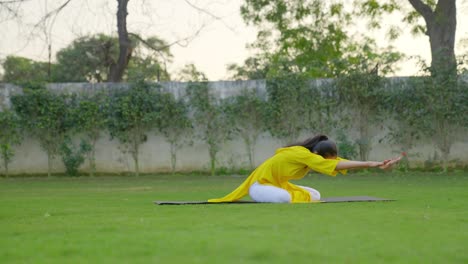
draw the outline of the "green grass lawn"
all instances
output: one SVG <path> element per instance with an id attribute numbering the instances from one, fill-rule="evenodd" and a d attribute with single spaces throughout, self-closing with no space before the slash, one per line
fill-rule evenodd
<path id="1" fill-rule="evenodd" d="M 460 172 L 446 174 L 404 173 L 352 174 L 335 178 L 313 174 L 295 183 L 316 187 L 324 197 L 337 196 L 366 195 L 398 199 L 394 202 L 344 203 L 328 204 L 253 204 L 158 206 L 153 204 L 153 200 L 202 200 L 222 196 L 236 187 L 246 177 L 181 175 L 169 176 L 164 175 L 135 177 L 23 178 L 0 179 L 0 263 L 378 263 L 468 263 L 468 174 Z"/>

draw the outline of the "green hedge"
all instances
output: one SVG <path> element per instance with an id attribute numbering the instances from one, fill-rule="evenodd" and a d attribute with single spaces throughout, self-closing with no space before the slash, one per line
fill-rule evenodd
<path id="1" fill-rule="evenodd" d="M 214 96 L 207 83 L 189 83 L 185 97 L 177 100 L 172 93 L 164 92 L 158 84 L 139 82 L 131 84 L 128 89 L 117 89 L 86 96 L 75 94 L 54 93 L 44 88 L 24 89 L 24 94 L 12 96 L 12 111 L 3 111 L 0 116 L 2 128 L 0 135 L 3 163 L 6 170 L 14 155 L 13 147 L 21 141 L 18 126 L 38 140 L 49 160 L 49 176 L 51 159 L 60 155 L 66 166 L 69 175 L 77 171 L 67 166 L 66 158 L 81 161 L 81 156 L 89 160 L 91 176 L 95 173 L 94 151 L 96 142 L 105 130 L 122 145 L 122 150 L 130 154 L 135 162 L 135 175 L 139 174 L 139 155 L 141 145 L 145 143 L 149 133 L 157 133 L 163 135 L 171 145 L 172 170 L 176 169 L 177 151 L 181 146 L 192 144 L 194 138 L 199 138 L 209 146 L 211 172 L 215 174 L 218 154 L 222 143 L 235 137 L 241 138 L 245 144 L 251 168 L 255 164 L 253 160 L 257 140 L 260 134 L 267 132 L 285 144 L 298 140 L 302 133 L 314 134 L 323 133 L 334 135 L 348 158 L 367 159 L 373 143 L 377 140 L 387 140 L 404 152 L 409 152 L 420 142 L 433 144 L 438 150 L 444 162 L 442 166 L 446 168 L 453 144 L 459 141 L 467 142 L 467 138 L 457 138 L 457 135 L 466 135 L 468 124 L 468 85 L 464 81 L 445 79 L 441 81 L 431 77 L 424 77 L 404 79 L 386 79 L 373 74 L 356 72 L 333 80 L 309 80 L 296 75 L 266 80 L 266 97 L 262 98 L 252 90 L 245 89 L 236 96 L 224 99 Z M 369 128 L 376 126 L 389 131 L 384 138 L 375 139 Z M 79 134 L 81 145 L 87 147 L 82 150 L 70 138 L 76 138 Z M 350 130 L 357 131 L 357 136 L 353 137 L 345 132 Z M 76 167 L 81 163 L 67 162 Z"/>

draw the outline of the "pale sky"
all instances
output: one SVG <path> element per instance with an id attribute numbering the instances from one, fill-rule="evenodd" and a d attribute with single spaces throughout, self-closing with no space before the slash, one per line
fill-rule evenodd
<path id="1" fill-rule="evenodd" d="M 198 11 L 192 7 L 184 0 L 173 0 L 169 1 L 157 0 L 130 0 L 129 5 L 129 14 L 127 18 L 128 30 L 145 36 L 156 35 L 170 43 L 191 36 L 200 29 L 199 34 L 184 47 L 177 45 L 171 46 L 171 51 L 174 56 L 173 62 L 169 65 L 169 71 L 173 73 L 188 63 L 192 63 L 213 81 L 227 79 L 226 65 L 232 63 L 242 63 L 250 54 L 245 45 L 253 42 L 256 37 L 256 29 L 245 25 L 240 15 L 239 10 L 242 0 L 190 0 L 195 5 L 222 19 L 217 19 L 207 14 Z M 74 0 L 58 15 L 53 24 L 49 23 L 46 31 L 37 30 L 34 37 L 30 35 L 31 25 L 37 22 L 38 18 L 60 5 L 66 0 L 32 0 L 24 4 L 22 26 L 13 21 L 0 21 L 0 30 L 3 36 L 0 46 L 0 59 L 4 59 L 8 55 L 24 56 L 36 60 L 47 61 L 47 42 L 51 43 L 53 53 L 70 44 L 72 40 L 80 36 L 98 33 L 116 34 L 116 20 L 117 0 Z M 398 50 L 408 55 L 415 55 L 430 59 L 430 54 L 428 38 L 423 36 L 415 38 L 408 33 L 393 44 Z M 468 39 L 468 20 L 466 15 L 468 11 L 462 0 L 458 0 L 457 53 L 467 52 L 468 48 L 459 46 L 459 39 Z M 412 75 L 417 73 L 417 67 L 410 62 L 400 64 L 401 69 L 395 75 Z M 384 31 L 375 33 L 381 44 L 386 42 Z"/>

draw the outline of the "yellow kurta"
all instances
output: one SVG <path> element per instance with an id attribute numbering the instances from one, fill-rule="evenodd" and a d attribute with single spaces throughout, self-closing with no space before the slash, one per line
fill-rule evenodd
<path id="1" fill-rule="evenodd" d="M 282 188 L 289 192 L 293 203 L 308 202 L 313 202 L 308 191 L 288 181 L 302 178 L 311 170 L 331 176 L 337 176 L 336 166 L 340 159 L 325 159 L 321 156 L 310 152 L 307 148 L 300 146 L 294 146 L 277 149 L 275 155 L 270 158 L 253 171 L 247 179 L 237 188 L 232 192 L 224 197 L 216 199 L 211 199 L 207 202 L 230 202 L 238 200 L 242 198 L 248 194 L 249 188 L 256 181 L 261 184 L 266 184 Z M 344 174 L 347 171 L 339 171 Z"/>

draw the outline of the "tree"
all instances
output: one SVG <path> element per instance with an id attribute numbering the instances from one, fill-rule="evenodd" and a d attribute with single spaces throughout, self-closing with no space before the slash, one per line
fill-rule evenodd
<path id="1" fill-rule="evenodd" d="M 73 114 L 74 126 L 78 133 L 84 135 L 84 139 L 82 145 L 80 146 L 89 145 L 89 151 L 86 152 L 90 167 L 90 171 L 89 172 L 90 176 L 94 176 L 96 169 L 96 162 L 95 158 L 96 144 L 101 135 L 103 130 L 105 130 L 107 121 L 105 101 L 105 94 L 99 93 L 92 96 L 84 96 L 79 99 L 76 106 L 73 110 Z"/>
<path id="2" fill-rule="evenodd" d="M 52 162 L 55 157 L 60 154 L 60 147 L 71 125 L 69 121 L 69 112 L 63 95 L 54 94 L 44 89 L 30 90 L 26 89 L 23 95 L 16 95 L 11 98 L 13 108 L 20 118 L 23 125 L 32 136 L 38 139 L 41 146 L 47 153 L 48 161 L 48 176 L 51 177 Z"/>
<path id="3" fill-rule="evenodd" d="M 200 138 L 208 144 L 209 155 L 210 159 L 210 165 L 211 175 L 215 175 L 216 169 L 217 155 L 219 152 L 222 144 L 229 138 L 231 126 L 227 122 L 226 113 L 221 104 L 210 91 L 209 87 L 207 83 L 198 83 L 190 82 L 187 88 L 187 94 L 190 104 L 190 108 L 194 122 L 195 130 Z"/>
<path id="4" fill-rule="evenodd" d="M 27 1 L 29 0 L 8 0 L 6 1 L 0 1 L 0 18 L 2 22 L 5 21 L 12 19 L 18 18 L 20 16 L 19 13 L 20 7 L 22 3 Z"/>
<path id="5" fill-rule="evenodd" d="M 145 39 L 135 34 L 130 34 L 136 45 L 134 52 L 133 60 L 131 61 L 127 70 L 127 81 L 134 81 L 140 80 L 151 81 L 170 81 L 170 76 L 167 70 L 166 64 L 172 61 L 173 56 L 170 51 L 171 45 L 166 42 L 166 41 L 155 36 L 151 36 Z"/>
<path id="6" fill-rule="evenodd" d="M 434 8 L 430 5 L 434 2 L 430 1 L 426 4 L 419 0 L 409 0 L 410 3 L 419 14 L 424 18 L 426 25 L 426 34 L 429 38 L 431 49 L 432 60 L 431 65 L 431 74 L 437 74 L 438 70 L 442 70 L 442 72 L 450 71 L 454 74 L 456 74 L 455 42 L 456 24 L 456 0 L 439 0 Z"/>
<path id="7" fill-rule="evenodd" d="M 124 148 L 124 151 L 128 151 L 131 155 L 134 161 L 135 175 L 139 177 L 139 162 L 140 146 L 147 141 L 147 133 L 159 126 L 160 122 L 161 104 L 160 97 L 156 91 L 158 87 L 142 82 L 132 84 L 131 89 L 119 91 L 109 98 L 107 113 L 108 113 L 107 124 L 108 129 L 112 138 L 117 138 Z"/>
<path id="8" fill-rule="evenodd" d="M 131 38 L 131 36 L 143 42 L 147 47 L 155 52 L 163 53 L 168 51 L 169 47 L 180 42 L 181 41 L 176 41 L 170 44 L 164 42 L 160 42 L 161 45 L 156 46 L 151 40 L 146 41 L 141 37 L 137 34 L 128 32 L 127 25 L 127 19 L 128 13 L 127 8 L 129 0 L 117 0 L 118 4 L 117 11 L 117 24 L 118 34 L 119 52 L 117 61 L 111 65 L 109 79 L 110 82 L 121 82 L 124 77 L 125 71 L 133 57 L 134 50 L 137 45 L 135 45 L 135 40 Z"/>
<path id="9" fill-rule="evenodd" d="M 127 7 L 129 0 L 117 0 L 118 4 L 117 19 L 117 24 L 119 44 L 119 53 L 117 62 L 111 65 L 109 77 L 109 82 L 118 82 L 122 81 L 125 70 L 132 56 L 133 49 L 132 44 L 127 29 L 127 16 L 128 14 Z"/>
<path id="10" fill-rule="evenodd" d="M 158 131 L 163 135 L 170 145 L 171 167 L 173 173 L 175 172 L 177 161 L 177 150 L 186 144 L 191 143 L 191 136 L 193 132 L 192 122 L 189 117 L 189 109 L 186 103 L 182 100 L 176 100 L 173 95 L 165 92 L 162 97 L 161 124 Z"/>
<path id="11" fill-rule="evenodd" d="M 250 167 L 255 168 L 255 151 L 256 143 L 261 133 L 266 132 L 266 102 L 259 98 L 255 90 L 251 90 L 243 89 L 240 95 L 234 97 L 228 98 L 225 104 L 227 104 L 227 115 L 229 119 L 229 124 L 233 129 L 233 133 L 241 137 L 245 145 Z"/>
<path id="12" fill-rule="evenodd" d="M 114 60 L 109 62 L 109 69 L 105 72 L 106 78 L 102 81 L 115 82 L 126 81 L 126 76 L 129 72 L 128 68 L 136 65 L 140 66 L 144 65 L 144 69 L 148 72 L 156 72 L 156 79 L 159 81 L 168 79 L 168 75 L 166 69 L 163 64 L 154 65 L 154 60 L 149 61 L 148 57 L 142 57 L 133 61 L 137 46 L 142 43 L 150 50 L 161 55 L 165 54 L 171 46 L 176 45 L 186 46 L 195 38 L 197 37 L 206 24 L 204 24 L 192 34 L 169 43 L 165 42 L 159 43 L 162 45 L 154 45 L 153 38 L 146 39 L 135 32 L 130 32 L 127 27 L 128 9 L 129 0 L 117 0 L 117 10 L 116 15 L 118 40 L 116 44 L 117 52 Z M 69 5 L 74 0 L 65 0 L 63 1 L 51 1 L 56 6 L 51 10 L 45 10 L 45 14 L 41 16 L 33 26 L 29 35 L 34 35 L 38 31 L 42 31 L 48 49 L 49 65 L 48 69 L 49 77 L 51 76 L 52 68 L 51 58 L 52 56 L 52 30 L 58 15 L 62 13 Z M 21 12 L 24 8 L 22 6 L 24 2 L 30 2 L 27 0 L 6 0 L 0 2 L 0 19 L 16 19 L 21 22 Z M 223 19 L 200 7 L 188 0 L 184 0 L 186 4 L 201 14 L 208 15 L 211 19 L 218 20 Z M 127 80 L 135 81 L 136 79 L 129 75 Z M 149 4 L 143 1 L 145 7 Z M 93 76 L 97 72 L 91 72 Z M 137 74 L 137 71 L 132 72 Z"/>
<path id="13" fill-rule="evenodd" d="M 20 144 L 22 140 L 22 134 L 20 128 L 20 124 L 19 119 L 12 111 L 8 110 L 0 111 L 0 155 L 2 159 L 6 177 L 8 177 L 9 173 L 9 165 L 13 158 L 15 153 L 14 146 Z"/>
<path id="14" fill-rule="evenodd" d="M 274 78 L 293 73 L 294 74 L 310 78 L 336 77 L 346 72 L 346 65 L 355 62 L 356 53 L 364 49 L 372 49 L 375 54 L 378 49 L 373 40 L 368 38 L 360 41 L 354 40 L 345 29 L 352 26 L 351 13 L 345 10 L 344 5 L 337 1 L 330 3 L 324 3 L 320 1 L 309 1 L 305 4 L 300 1 L 280 1 L 259 3 L 255 0 L 247 3 L 243 7 L 244 19 L 255 24 L 261 28 L 257 41 L 252 47 L 260 50 L 261 54 L 247 60 L 244 67 L 249 73 L 251 66 L 246 63 L 252 61 L 262 61 L 263 69 L 267 69 L 266 78 Z M 383 49 L 380 55 L 384 58 L 396 54 L 390 49 Z M 257 12 L 262 8 L 267 8 L 258 14 Z M 281 9 L 284 4 L 288 9 Z M 324 35 L 318 32 L 325 31 Z M 283 10 L 276 12 L 277 8 Z M 274 33 L 271 32 L 273 27 Z"/>
<path id="15" fill-rule="evenodd" d="M 101 82 L 107 80 L 109 73 L 109 69 L 115 59 L 117 52 L 117 39 L 103 34 L 99 34 L 97 35 L 81 37 L 75 40 L 69 45 L 63 49 L 57 52 L 57 65 L 56 69 L 53 73 L 55 80 L 61 82 L 89 82 L 87 81 Z"/>
<path id="16" fill-rule="evenodd" d="M 186 64 L 177 74 L 175 80 L 179 81 L 192 82 L 204 82 L 208 80 L 206 76 L 203 72 L 198 70 L 194 64 Z"/>
<path id="17" fill-rule="evenodd" d="M 428 36 L 431 49 L 431 54 L 432 58 L 430 70 L 430 74 L 437 75 L 440 70 L 444 74 L 456 74 L 457 70 L 455 51 L 455 43 L 457 6 L 455 0 L 408 0 L 409 5 L 402 5 L 401 2 L 393 0 L 382 1 L 368 0 L 358 0 L 355 5 L 360 7 L 359 16 L 370 18 L 370 26 L 380 28 L 381 24 L 382 15 L 400 11 L 404 16 L 403 21 L 412 27 L 412 33 L 417 34 L 423 33 Z M 390 34 L 397 38 L 399 30 L 393 27 Z M 422 18 L 425 24 L 420 23 Z"/>
<path id="18" fill-rule="evenodd" d="M 81 142 L 78 146 L 74 143 L 70 136 L 66 135 L 64 140 L 60 147 L 60 154 L 62 158 L 63 163 L 65 166 L 65 173 L 70 176 L 77 176 L 79 171 L 78 170 L 80 166 L 84 163 L 85 159 L 85 155 L 91 151 L 89 144 L 83 140 Z"/>
<path id="19" fill-rule="evenodd" d="M 124 72 L 132 58 L 134 50 L 135 45 L 130 36 L 131 35 L 136 37 L 141 40 L 142 38 L 137 34 L 128 32 L 127 27 L 127 19 L 128 13 L 127 8 L 129 0 L 117 0 L 118 4 L 117 13 L 117 25 L 119 41 L 119 54 L 117 62 L 113 65 L 112 64 L 109 81 L 114 82 L 119 82 L 123 80 Z M 151 49 L 156 52 L 160 52 L 166 50 L 171 46 L 175 44 L 179 44 L 182 42 L 187 42 L 197 36 L 201 30 L 204 26 L 195 32 L 193 36 L 187 37 L 162 46 L 146 45 Z M 189 1 L 185 0 L 188 5 L 193 8 L 199 12 L 206 14 L 213 18 L 217 20 L 221 20 L 222 19 L 214 15 L 206 10 L 195 5 Z M 149 44 L 147 42 L 143 41 L 145 44 Z"/>
<path id="20" fill-rule="evenodd" d="M 57 54 L 57 66 L 53 73 L 55 81 L 66 82 L 81 82 L 92 81 L 97 82 L 110 81 L 111 75 L 111 71 L 117 61 L 118 55 L 118 38 L 100 34 L 96 35 L 87 36 L 76 39 L 67 47 L 61 50 Z M 163 48 L 166 45 L 164 41 L 155 37 L 151 37 L 146 40 L 133 38 L 133 58 L 129 63 L 124 72 L 123 80 L 134 82 L 140 80 L 168 80 L 169 76 L 165 68 L 164 61 L 170 59 L 172 55 L 167 47 Z M 151 49 L 145 48 L 150 45 L 153 47 L 160 47 L 160 51 L 156 52 Z"/>
<path id="21" fill-rule="evenodd" d="M 269 70 L 268 64 L 268 60 L 266 58 L 254 57 L 250 57 L 244 61 L 243 65 L 231 64 L 227 65 L 227 69 L 231 74 L 231 79 L 238 80 L 254 80 L 263 79 L 267 78 L 267 74 Z"/>
<path id="22" fill-rule="evenodd" d="M 291 0 L 265 1 L 259 0 L 245 0 L 241 10 L 244 20 L 260 28 L 256 44 L 252 47 L 265 51 L 270 51 L 273 65 L 279 66 L 283 65 L 299 72 L 309 73 L 310 77 L 335 77 L 334 71 L 340 67 L 334 63 L 347 54 L 347 47 L 364 42 L 352 38 L 349 29 L 358 26 L 357 21 L 368 20 L 369 29 L 381 29 L 384 15 L 399 12 L 403 15 L 403 22 L 412 26 L 412 33 L 425 33 L 429 38 L 432 58 L 431 67 L 431 74 L 437 74 L 438 69 L 445 73 L 456 74 L 456 62 L 454 50 L 456 27 L 456 15 L 457 9 L 455 0 L 408 0 L 409 6 L 394 0 L 381 1 L 369 0 L 355 0 L 349 5 L 345 1 Z M 398 38 L 400 30 L 396 24 L 389 25 L 388 37 L 392 40 Z M 426 25 L 420 23 L 422 17 Z"/>
<path id="23" fill-rule="evenodd" d="M 261 51 L 263 58 L 269 58 L 268 76 L 277 77 L 283 72 L 291 72 L 309 77 L 331 77 L 336 76 L 337 66 L 334 62 L 341 59 L 346 53 L 346 46 L 353 43 L 345 29 L 352 24 L 352 16 L 345 9 L 343 4 L 338 1 L 328 2 L 316 0 L 307 1 L 299 0 L 267 1 L 255 0 L 245 0 L 241 8 L 241 13 L 245 21 L 260 28 L 256 42 L 251 47 Z"/>
<path id="24" fill-rule="evenodd" d="M 5 82 L 16 84 L 21 86 L 26 85 L 33 83 L 44 83 L 49 80 L 47 70 L 47 63 L 43 62 L 37 62 L 27 58 L 14 56 L 8 56 L 3 63 L 4 74 L 3 79 L 4 83 Z"/>

